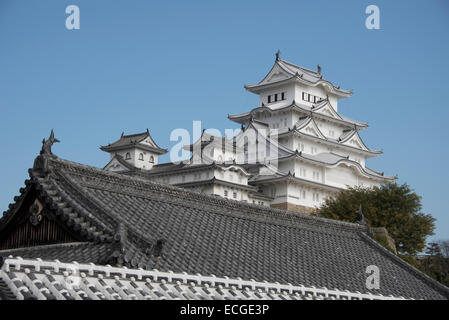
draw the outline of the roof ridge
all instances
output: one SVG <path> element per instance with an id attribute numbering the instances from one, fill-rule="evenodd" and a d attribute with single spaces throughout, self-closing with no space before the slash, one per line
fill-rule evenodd
<path id="1" fill-rule="evenodd" d="M 302 112 L 307 113 L 313 112 L 313 114 L 337 121 L 341 123 L 342 122 L 346 124 L 347 126 L 352 128 L 354 124 L 360 127 L 366 128 L 368 125 L 367 123 L 354 120 L 337 112 L 330 102 L 329 103 L 331 107 L 337 114 L 340 118 L 335 118 L 326 114 L 318 112 L 324 105 L 317 109 L 312 108 L 308 109 L 306 105 L 303 105 L 294 100 L 289 104 L 280 108 L 272 109 L 264 105 L 255 107 L 248 111 L 240 114 L 228 115 L 228 119 L 232 120 L 241 117 L 245 117 L 250 116 L 252 112 L 256 111 L 259 109 L 267 110 L 269 112 L 280 112 L 286 109 L 292 108 L 296 107 L 300 109 Z M 327 101 L 326 99 L 322 101 Z M 315 106 L 319 104 L 313 105 Z"/>
<path id="2" fill-rule="evenodd" d="M 132 134 L 126 135 L 124 133 L 123 137 L 122 135 L 121 138 L 127 138 L 137 136 L 143 135 L 147 135 L 148 133 L 146 130 L 145 132 Z"/>
<path id="3" fill-rule="evenodd" d="M 285 156 L 285 157 L 279 159 L 284 159 L 292 157 L 298 157 L 298 156 L 312 161 L 319 162 L 329 165 L 335 165 L 342 161 L 346 161 L 356 166 L 363 172 L 366 174 L 374 176 L 376 175 L 366 171 L 365 169 L 371 170 L 372 171 L 380 176 L 380 177 L 377 178 L 384 178 L 388 179 L 393 177 L 389 176 L 386 176 L 381 173 L 367 167 L 363 167 L 360 163 L 347 157 L 342 156 L 332 152 L 327 152 L 319 153 L 316 155 L 306 154 L 302 154 L 302 152 L 298 154 L 295 152 L 294 154 Z M 341 157 L 341 159 L 340 159 L 334 163 L 327 163 L 321 160 L 317 159 L 317 156 L 321 154 L 333 154 L 333 155 Z M 297 131 L 301 134 L 303 134 L 311 137 L 316 138 L 316 137 Z"/>
<path id="4" fill-rule="evenodd" d="M 364 152 L 372 154 L 380 154 L 383 152 L 380 150 L 372 150 L 365 146 L 367 150 L 361 148 L 357 148 L 343 143 L 347 141 L 342 142 L 338 140 L 326 137 L 324 138 L 314 136 L 300 131 L 296 128 L 294 131 L 292 128 L 292 130 L 279 133 L 279 136 L 283 135 L 292 134 L 296 134 L 294 133 L 300 134 L 316 139 L 320 139 L 321 141 L 330 142 L 330 143 L 349 148 L 357 150 L 359 152 Z"/>
<path id="5" fill-rule="evenodd" d="M 108 171 L 58 158 L 50 160 L 52 161 L 70 166 L 83 170 L 92 171 L 98 174 L 115 178 L 124 182 L 131 182 L 143 184 L 146 187 L 150 187 L 150 190 L 154 190 L 154 188 L 167 194 L 175 192 L 180 192 L 185 195 L 185 198 L 189 200 L 205 200 L 205 203 L 210 203 L 215 202 L 213 206 L 224 206 L 234 210 L 237 208 L 242 208 L 253 211 L 257 209 L 254 213 L 264 217 L 278 217 L 296 220 L 322 222 L 324 226 L 340 226 L 344 228 L 363 231 L 365 228 L 357 224 L 335 220 L 299 213 L 294 213 L 290 211 L 256 205 L 213 196 L 194 192 L 181 188 L 175 186 L 159 184 L 149 181 L 138 176 L 130 176 Z M 252 215 L 245 215 L 248 219 L 256 216 L 251 214 Z"/>
<path id="6" fill-rule="evenodd" d="M 315 75 L 320 75 L 321 77 L 321 74 L 316 71 L 314 71 L 310 69 L 303 67 L 291 62 L 287 61 L 283 59 L 279 59 L 280 62 L 282 62 L 286 63 L 290 65 L 298 68 L 301 69 L 306 72 L 313 73 Z"/>

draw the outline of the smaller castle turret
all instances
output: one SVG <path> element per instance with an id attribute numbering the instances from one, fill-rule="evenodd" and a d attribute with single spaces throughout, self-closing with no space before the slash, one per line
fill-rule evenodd
<path id="1" fill-rule="evenodd" d="M 126 135 L 123 132 L 120 139 L 106 146 L 102 146 L 99 148 L 103 151 L 110 153 L 110 162 L 106 165 L 104 169 L 112 171 L 122 171 L 136 168 L 146 170 L 150 170 L 154 165 L 158 164 L 158 156 L 167 153 L 167 150 L 159 147 L 154 141 L 151 136 L 148 129 L 145 132 L 136 134 Z"/>

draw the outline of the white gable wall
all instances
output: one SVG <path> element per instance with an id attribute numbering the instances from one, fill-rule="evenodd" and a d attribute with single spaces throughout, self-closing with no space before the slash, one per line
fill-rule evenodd
<path id="1" fill-rule="evenodd" d="M 262 106 L 262 104 L 272 109 L 276 109 L 290 105 L 295 98 L 295 91 L 294 84 L 287 84 L 282 86 L 278 86 L 274 88 L 270 88 L 265 91 L 259 95 L 259 106 Z M 268 100 L 268 96 L 272 96 L 278 93 L 278 101 L 274 103 L 274 96 L 269 104 Z M 282 91 L 284 94 L 284 100 L 280 100 Z"/>

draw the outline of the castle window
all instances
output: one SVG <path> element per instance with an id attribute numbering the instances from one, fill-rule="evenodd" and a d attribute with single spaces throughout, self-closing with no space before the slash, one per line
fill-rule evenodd
<path id="1" fill-rule="evenodd" d="M 129 152 L 127 152 L 125 156 L 125 160 L 130 160 L 131 158 L 131 156 Z"/>
<path id="2" fill-rule="evenodd" d="M 144 157 L 143 153 L 140 153 L 139 156 L 138 160 L 139 159 L 141 161 L 145 160 L 144 159 Z"/>
<path id="3" fill-rule="evenodd" d="M 228 195 L 228 191 L 226 190 L 224 190 L 224 197 L 227 197 Z"/>
<path id="4" fill-rule="evenodd" d="M 320 102 L 323 98 L 310 94 L 303 92 L 302 95 L 302 99 L 307 102 L 314 103 Z"/>
<path id="5" fill-rule="evenodd" d="M 154 156 L 150 156 L 150 160 L 149 161 L 150 163 L 154 163 Z"/>
<path id="6" fill-rule="evenodd" d="M 236 199 L 237 197 L 237 193 L 235 192 L 233 192 L 233 198 Z"/>
<path id="7" fill-rule="evenodd" d="M 270 103 L 285 100 L 285 92 L 280 92 L 282 93 L 277 93 L 272 95 L 268 95 L 267 98 L 268 103 Z"/>

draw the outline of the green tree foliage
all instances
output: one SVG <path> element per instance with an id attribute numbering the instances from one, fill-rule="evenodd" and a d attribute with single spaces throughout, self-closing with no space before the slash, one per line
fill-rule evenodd
<path id="1" fill-rule="evenodd" d="M 425 253 L 430 256 L 432 257 L 436 257 L 438 258 L 442 257 L 441 249 L 440 248 L 439 244 L 435 242 L 430 242 L 432 243 L 429 243 L 426 249 Z"/>
<path id="2" fill-rule="evenodd" d="M 427 236 L 432 235 L 435 228 L 434 224 L 435 220 L 432 216 L 421 212 L 422 208 L 421 197 L 411 190 L 407 184 L 398 185 L 396 182 L 385 184 L 379 187 L 368 188 L 356 187 L 346 189 L 339 192 L 334 196 L 325 200 L 324 204 L 318 209 L 316 214 L 323 217 L 351 222 L 356 222 L 360 218 L 356 212 L 361 204 L 363 209 L 363 213 L 369 226 L 374 227 L 385 227 L 388 231 L 390 235 L 395 241 L 398 253 L 405 254 L 414 255 L 424 249 Z"/>

